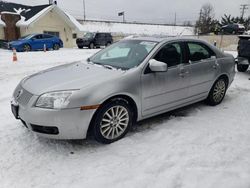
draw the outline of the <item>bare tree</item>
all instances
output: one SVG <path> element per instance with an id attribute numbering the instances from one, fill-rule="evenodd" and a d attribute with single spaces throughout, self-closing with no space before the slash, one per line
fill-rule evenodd
<path id="1" fill-rule="evenodd" d="M 200 12 L 199 18 L 196 23 L 196 32 L 199 33 L 203 34 L 211 32 L 212 28 L 214 27 L 213 25 L 214 15 L 215 15 L 213 6 L 209 3 L 206 3 L 201 7 Z"/>

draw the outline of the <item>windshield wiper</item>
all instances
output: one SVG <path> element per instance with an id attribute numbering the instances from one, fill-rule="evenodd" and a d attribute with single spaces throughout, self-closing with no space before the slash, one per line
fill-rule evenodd
<path id="1" fill-rule="evenodd" d="M 96 62 L 90 62 L 94 64 L 103 66 L 103 67 L 111 70 L 118 69 L 114 67 L 113 66 L 100 63 Z"/>

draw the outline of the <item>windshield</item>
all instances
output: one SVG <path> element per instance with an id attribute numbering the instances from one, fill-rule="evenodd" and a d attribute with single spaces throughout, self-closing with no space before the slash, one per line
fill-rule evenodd
<path id="1" fill-rule="evenodd" d="M 137 40 L 125 40 L 116 43 L 107 48 L 106 48 L 90 58 L 90 61 L 96 64 L 104 65 L 108 65 L 116 68 L 125 69 L 129 69 L 138 66 L 147 56 L 156 45 L 158 43 L 156 42 Z"/>
<path id="2" fill-rule="evenodd" d="M 94 37 L 94 33 L 86 33 L 84 36 L 84 38 L 93 38 Z"/>
<path id="3" fill-rule="evenodd" d="M 26 35 L 18 39 L 24 40 L 22 39 L 29 39 L 33 37 L 35 35 L 29 35 L 31 34 L 27 35 Z"/>

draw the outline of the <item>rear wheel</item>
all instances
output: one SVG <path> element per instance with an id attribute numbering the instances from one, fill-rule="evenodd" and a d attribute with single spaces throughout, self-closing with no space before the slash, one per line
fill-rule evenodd
<path id="1" fill-rule="evenodd" d="M 227 87 L 227 83 L 225 79 L 223 78 L 219 78 L 214 84 L 210 91 L 208 96 L 206 100 L 206 101 L 209 105 L 213 106 L 217 105 L 221 103 L 225 96 Z"/>
<path id="2" fill-rule="evenodd" d="M 107 144 L 114 142 L 122 138 L 126 135 L 130 128 L 132 124 L 132 113 L 129 106 L 128 102 L 122 99 L 115 99 L 110 102 L 106 104 L 103 105 L 98 111 L 95 117 L 93 127 L 93 134 L 95 138 L 97 141 L 102 143 Z"/>
<path id="3" fill-rule="evenodd" d="M 54 44 L 53 47 L 54 50 L 59 50 L 60 48 L 59 44 Z"/>
<path id="4" fill-rule="evenodd" d="M 245 65 L 237 64 L 237 68 L 238 72 L 246 72 L 249 67 L 249 65 Z"/>
<path id="5" fill-rule="evenodd" d="M 110 46 L 111 44 L 111 42 L 107 42 L 106 47 Z"/>
<path id="6" fill-rule="evenodd" d="M 94 43 L 90 43 L 89 47 L 90 49 L 94 49 Z"/>
<path id="7" fill-rule="evenodd" d="M 31 48 L 29 44 L 24 44 L 23 49 L 23 51 L 27 52 L 31 51 Z"/>
<path id="8" fill-rule="evenodd" d="M 83 49 L 83 46 L 78 46 L 79 49 Z"/>

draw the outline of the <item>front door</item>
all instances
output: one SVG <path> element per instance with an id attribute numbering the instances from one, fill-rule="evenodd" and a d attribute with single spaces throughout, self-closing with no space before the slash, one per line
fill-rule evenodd
<path id="1" fill-rule="evenodd" d="M 43 36 L 44 35 L 39 34 L 37 35 L 35 35 L 32 39 L 32 49 L 34 50 L 38 50 L 43 49 L 45 42 Z"/>
<path id="2" fill-rule="evenodd" d="M 151 72 L 148 67 L 141 77 L 142 89 L 142 115 L 144 117 L 160 113 L 168 110 L 184 103 L 188 96 L 188 88 L 190 80 L 189 71 L 189 64 L 184 64 L 184 56 L 183 54 L 184 44 L 180 43 L 170 43 L 163 46 L 156 55 L 152 58 L 162 62 L 167 63 L 168 67 L 168 71 L 164 72 Z"/>

